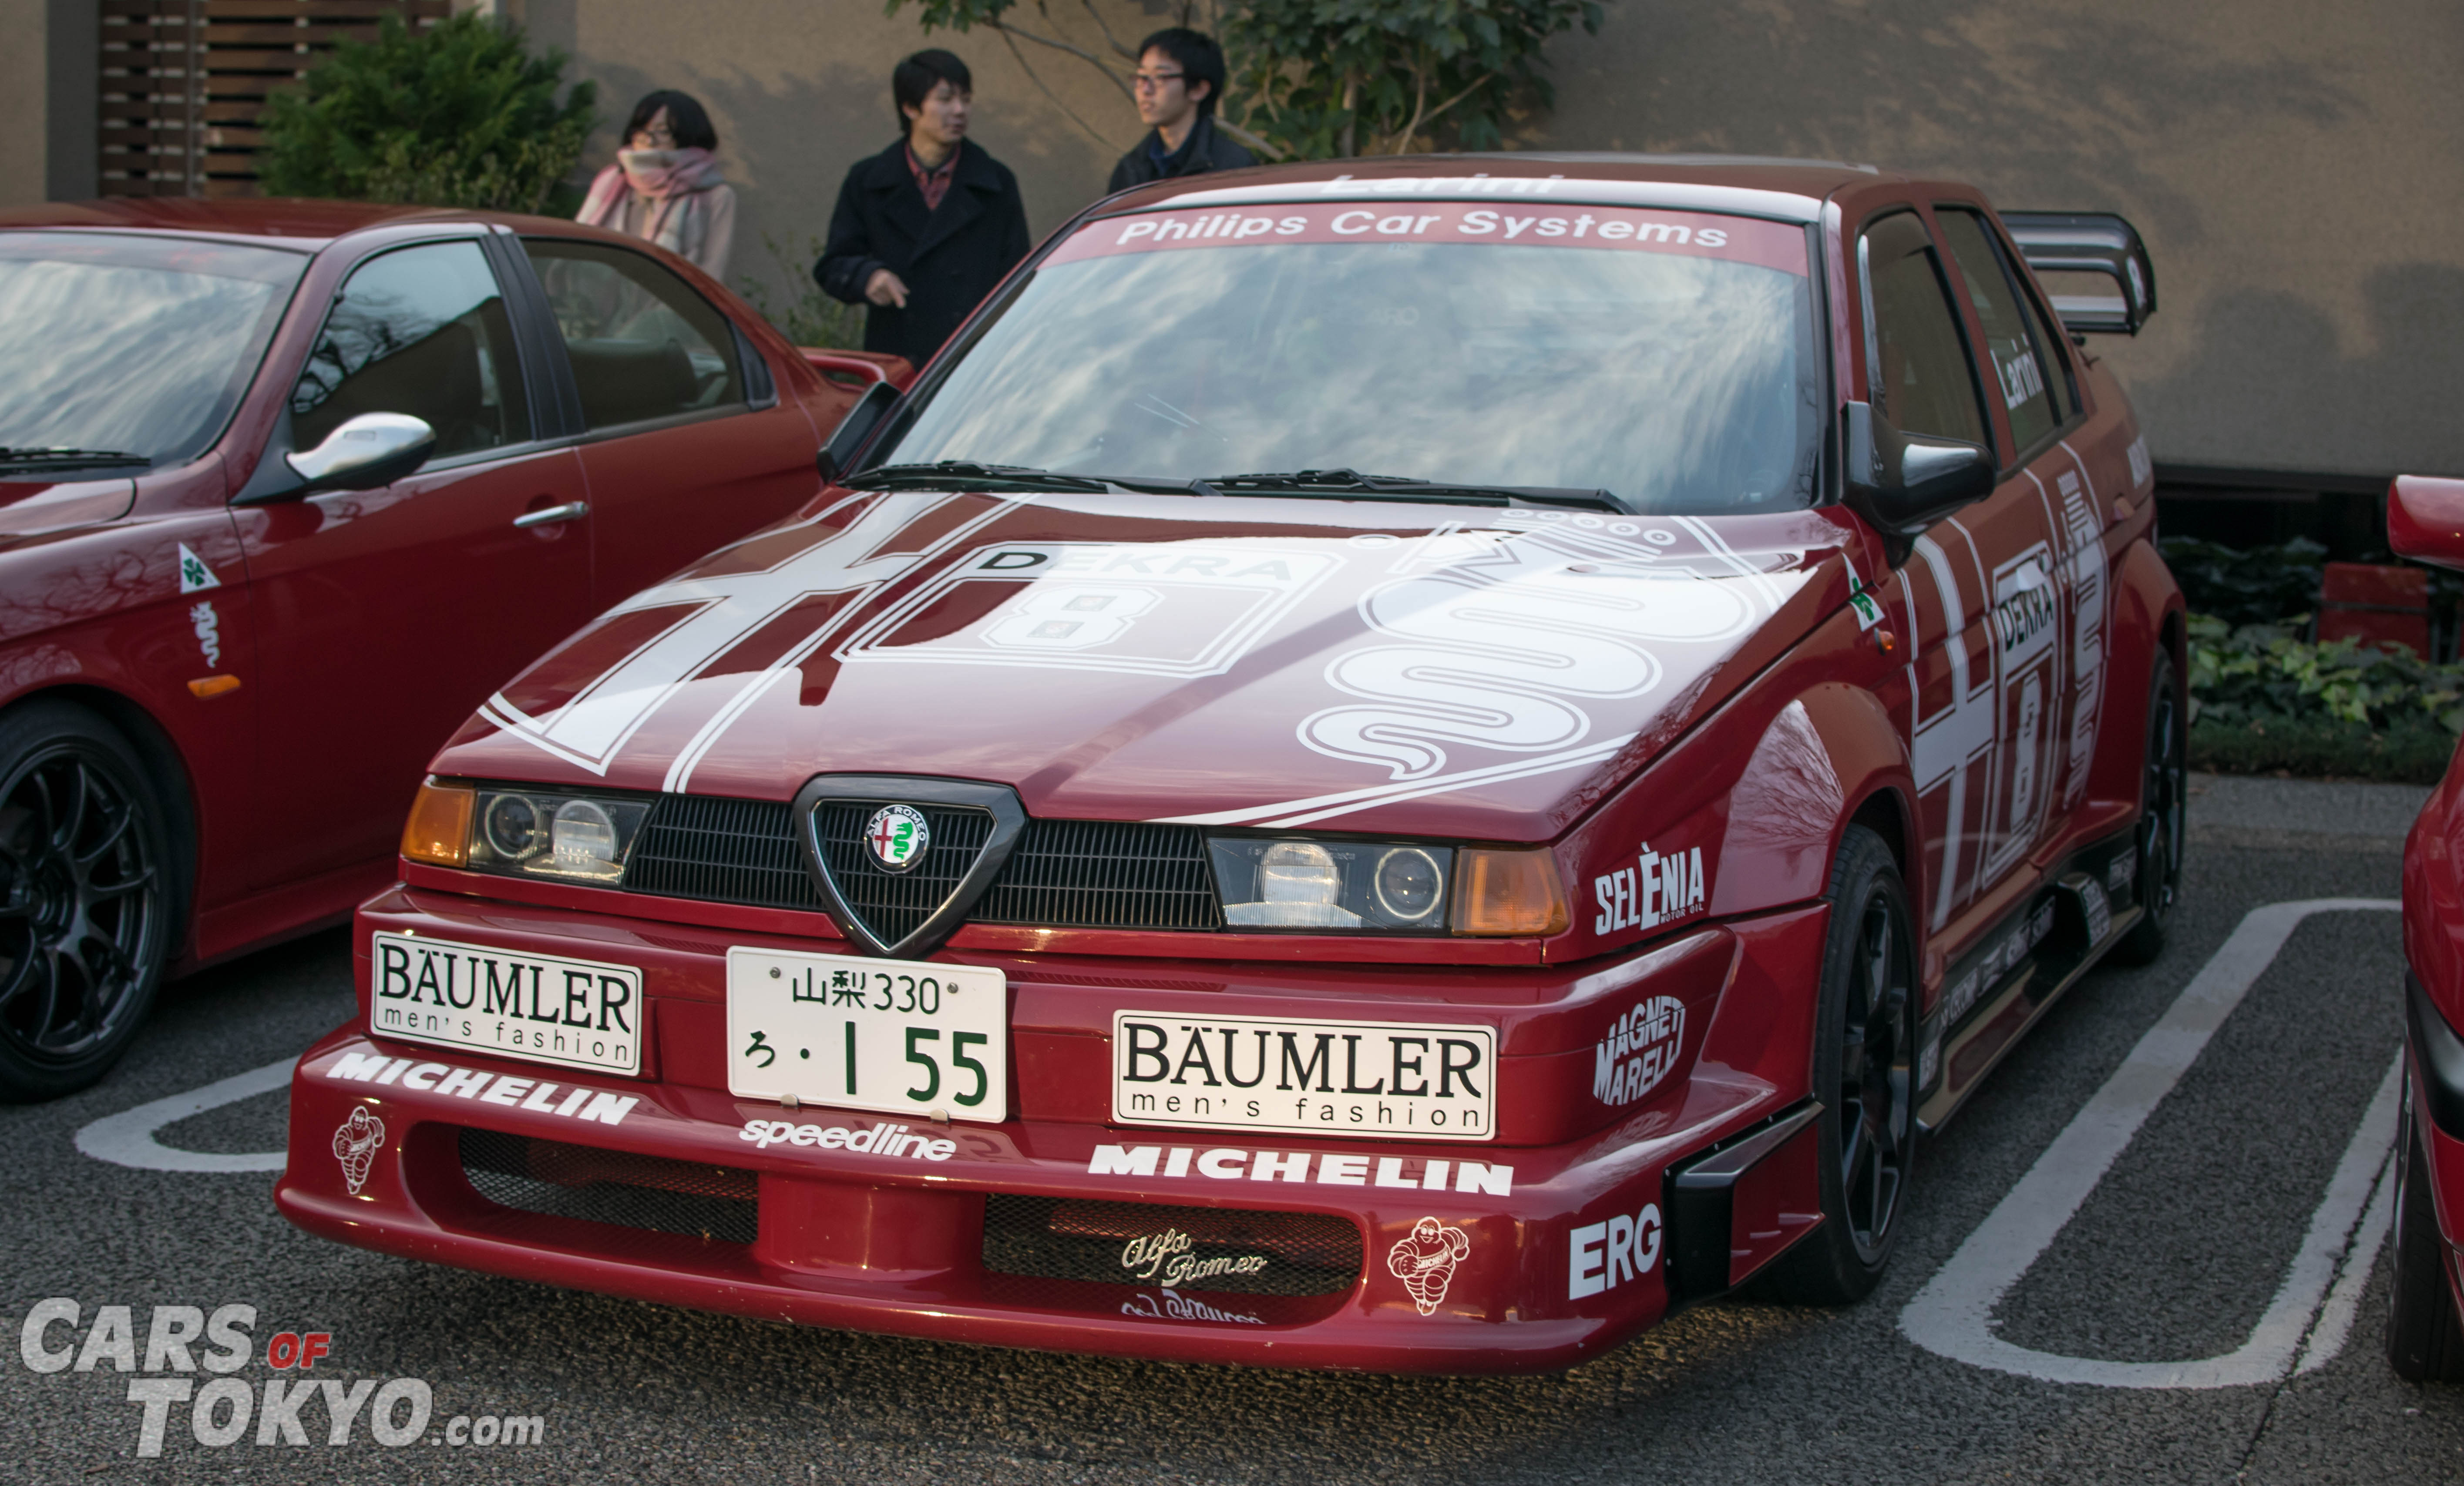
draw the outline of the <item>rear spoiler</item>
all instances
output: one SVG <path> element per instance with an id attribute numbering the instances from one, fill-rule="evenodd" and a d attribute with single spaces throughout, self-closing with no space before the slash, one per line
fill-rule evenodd
<path id="1" fill-rule="evenodd" d="M 2156 303 L 2152 265 L 2143 241 L 2131 224 L 2118 214 L 2010 211 L 1999 214 L 2015 244 L 2046 288 L 2056 313 L 2068 330 L 2077 333 L 2118 333 L 2135 335 L 2154 312 Z M 2060 293 L 2061 281 L 2085 273 L 2112 280 L 2113 293 Z"/>

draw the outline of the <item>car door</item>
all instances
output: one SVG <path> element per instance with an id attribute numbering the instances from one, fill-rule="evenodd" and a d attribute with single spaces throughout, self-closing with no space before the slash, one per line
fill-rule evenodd
<path id="1" fill-rule="evenodd" d="M 240 508 L 236 514 L 252 589 L 263 692 L 258 703 L 255 885 L 265 885 L 382 859 L 393 850 L 412 794 L 429 756 L 497 686 L 593 614 L 590 550 L 576 515 L 585 495 L 577 453 L 535 439 L 528 385 L 501 286 L 475 238 L 390 248 L 357 265 L 343 282 L 295 382 L 276 448 L 312 448 L 345 419 L 366 412 L 404 412 L 426 420 L 438 434 L 435 451 L 420 470 L 385 488 Z"/>
<path id="2" fill-rule="evenodd" d="M 588 487 L 598 590 L 602 604 L 616 602 L 707 553 L 795 510 L 817 492 L 817 435 L 803 411 L 780 398 L 770 368 L 726 316 L 678 275 L 645 253 L 604 243 L 530 236 L 522 242 L 561 336 L 584 428 L 580 453 Z"/>
<path id="3" fill-rule="evenodd" d="M 2007 470 L 1992 494 L 1936 523 L 1915 541 L 1903 577 L 1917 629 L 1911 656 L 1911 753 L 1928 852 L 1929 902 L 1915 905 L 1932 933 L 2009 874 L 2035 840 L 2051 788 L 2058 695 L 2052 675 L 2057 554 L 2045 507 L 2025 471 Z M 1958 313 L 1947 260 L 1920 213 L 1903 208 L 1869 221 L 1858 241 L 1865 307 L 1868 386 L 1876 415 L 1903 430 L 2007 449 L 1982 398 L 1966 317 Z"/>
<path id="4" fill-rule="evenodd" d="M 2100 496 L 2073 437 L 2086 417 L 2066 348 L 2016 269 L 2017 255 L 1979 208 L 1960 203 L 1936 207 L 1936 219 L 1961 278 L 1995 376 L 2011 443 L 2045 511 L 2055 545 L 2063 630 L 2055 655 L 2064 706 L 2055 743 L 2060 786 L 2046 801 L 2048 834 L 2064 829 L 2067 814 L 2084 799 L 2101 711 L 2110 595 L 2106 575 L 2105 511 L 2115 491 Z"/>

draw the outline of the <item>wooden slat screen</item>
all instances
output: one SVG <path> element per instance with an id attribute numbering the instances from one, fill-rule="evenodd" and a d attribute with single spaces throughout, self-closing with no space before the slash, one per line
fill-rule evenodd
<path id="1" fill-rule="evenodd" d="M 258 121 L 269 94 L 295 81 L 343 38 L 372 40 L 384 13 L 401 14 L 415 28 L 432 25 L 451 12 L 451 0 L 100 0 L 99 193 L 106 196 L 253 196 L 258 194 L 255 155 L 263 140 Z"/>

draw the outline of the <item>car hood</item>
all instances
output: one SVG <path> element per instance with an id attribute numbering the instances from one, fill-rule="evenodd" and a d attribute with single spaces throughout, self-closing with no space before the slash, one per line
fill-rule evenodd
<path id="1" fill-rule="evenodd" d="M 115 520 L 127 514 L 133 503 L 136 487 L 132 478 L 49 481 L 38 479 L 0 480 L 0 542 Z"/>
<path id="2" fill-rule="evenodd" d="M 435 760 L 439 775 L 786 800 L 815 773 L 910 774 L 1009 783 L 1032 816 L 1387 831 L 1506 841 L 1549 840 L 1850 597 L 1858 527 L 1827 511 L 1708 518 L 1297 499 L 901 492 L 848 495 L 724 550 L 610 610 L 496 694 Z"/>

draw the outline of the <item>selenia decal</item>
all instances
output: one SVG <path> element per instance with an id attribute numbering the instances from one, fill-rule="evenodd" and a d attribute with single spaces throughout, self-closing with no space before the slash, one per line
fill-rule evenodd
<path id="1" fill-rule="evenodd" d="M 1594 929 L 1596 935 L 1606 935 L 1631 929 L 1654 929 L 1705 911 L 1707 902 L 1707 882 L 1701 847 L 1681 848 L 1664 855 L 1654 850 L 1647 841 L 1640 844 L 1634 864 L 1594 878 L 1596 907 Z"/>
<path id="2" fill-rule="evenodd" d="M 1403 1282 L 1420 1315 L 1433 1315 L 1444 1299 L 1456 1267 L 1470 1253 L 1470 1241 L 1463 1230 L 1443 1224 L 1435 1217 L 1422 1217 L 1409 1234 L 1391 1248 L 1387 1267 Z"/>

